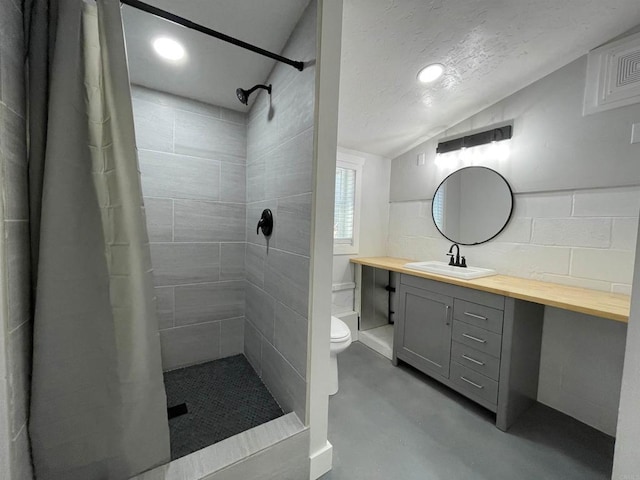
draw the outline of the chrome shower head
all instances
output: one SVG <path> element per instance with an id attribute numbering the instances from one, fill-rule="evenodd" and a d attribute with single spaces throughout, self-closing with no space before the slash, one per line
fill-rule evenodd
<path id="1" fill-rule="evenodd" d="M 267 86 L 260 84 L 254 86 L 250 90 L 245 90 L 241 88 L 236 88 L 236 95 L 239 101 L 244 105 L 248 105 L 248 100 L 250 95 L 257 89 L 266 89 L 270 96 L 272 88 L 271 84 Z"/>

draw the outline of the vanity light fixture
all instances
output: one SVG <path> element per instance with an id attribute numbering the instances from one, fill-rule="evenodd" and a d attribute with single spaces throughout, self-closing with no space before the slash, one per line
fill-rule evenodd
<path id="1" fill-rule="evenodd" d="M 444 65 L 437 63 L 426 66 L 418 72 L 417 79 L 422 83 L 429 83 L 434 81 L 441 77 L 444 72 Z"/>
<path id="2" fill-rule="evenodd" d="M 159 56 L 167 60 L 172 61 L 178 61 L 182 59 L 185 55 L 185 50 L 183 46 L 177 41 L 167 37 L 158 37 L 153 41 L 153 45 L 154 49 Z"/>
<path id="3" fill-rule="evenodd" d="M 461 137 L 444 142 L 439 142 L 435 153 L 445 153 L 463 149 L 487 144 L 509 139 L 512 137 L 512 125 L 508 125 L 502 127 L 496 128 L 482 132 L 466 136 Z"/>

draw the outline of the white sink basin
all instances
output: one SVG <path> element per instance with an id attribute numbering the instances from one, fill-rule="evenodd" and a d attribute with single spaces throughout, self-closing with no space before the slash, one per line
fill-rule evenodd
<path id="1" fill-rule="evenodd" d="M 469 266 L 465 268 L 452 266 L 444 262 L 436 261 L 428 261 L 424 262 L 412 262 L 404 265 L 406 268 L 425 272 L 468 280 L 489 276 L 498 274 L 495 270 Z"/>

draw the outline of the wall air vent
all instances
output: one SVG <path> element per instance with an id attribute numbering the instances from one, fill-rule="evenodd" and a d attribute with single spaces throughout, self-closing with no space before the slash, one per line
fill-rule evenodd
<path id="1" fill-rule="evenodd" d="M 588 56 L 587 75 L 583 114 L 587 115 L 640 102 L 640 33 L 610 43 L 591 51 Z"/>

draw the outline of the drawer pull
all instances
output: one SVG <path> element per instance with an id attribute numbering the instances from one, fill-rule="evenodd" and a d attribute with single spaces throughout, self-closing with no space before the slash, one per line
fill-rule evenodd
<path id="1" fill-rule="evenodd" d="M 462 336 L 471 340 L 475 341 L 479 343 L 485 344 L 486 342 L 486 340 L 478 338 L 474 336 L 464 333 L 463 332 Z"/>
<path id="2" fill-rule="evenodd" d="M 477 319 L 485 321 L 488 320 L 487 317 L 464 311 L 464 315 Z"/>
<path id="3" fill-rule="evenodd" d="M 460 379 L 469 384 L 479 389 L 483 389 L 485 387 L 482 385 L 480 385 L 468 379 L 463 376 L 461 376 Z"/>
<path id="4" fill-rule="evenodd" d="M 486 365 L 485 364 L 484 362 L 477 360 L 464 354 L 462 354 L 462 358 L 463 358 L 476 364 L 482 366 Z"/>

